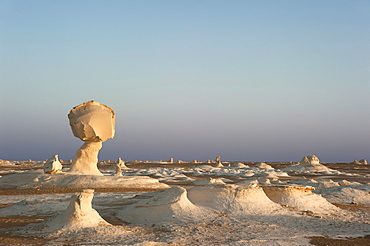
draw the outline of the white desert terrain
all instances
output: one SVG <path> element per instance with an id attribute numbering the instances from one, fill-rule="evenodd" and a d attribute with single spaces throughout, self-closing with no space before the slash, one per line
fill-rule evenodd
<path id="1" fill-rule="evenodd" d="M 102 175 L 78 175 L 69 172 L 71 161 L 59 161 L 64 168 L 54 174 L 50 172 L 50 159 L 46 161 L 0 161 L 0 174 L 0 241 L 1 245 L 22 244 L 44 245 L 49 244 L 119 245 L 370 245 L 370 164 L 336 163 L 320 164 L 316 156 L 309 156 L 296 163 L 222 162 L 222 168 L 217 161 L 192 163 L 184 162 L 133 162 L 113 161 L 99 162 L 97 166 Z M 46 165 L 49 169 L 44 171 Z"/>
<path id="2" fill-rule="evenodd" d="M 245 245 L 370 245 L 370 167 L 364 159 L 358 162 L 322 164 L 315 155 L 304 156 L 298 163 L 222 162 L 219 155 L 214 160 L 185 162 L 172 158 L 167 162 L 159 161 L 155 162 L 141 161 L 125 162 L 120 158 L 116 161 L 98 162 L 98 154 L 104 141 L 114 137 L 115 131 L 115 110 L 95 101 L 89 101 L 73 108 L 68 115 L 73 134 L 84 142 L 71 161 L 63 162 L 56 153 L 47 161 L 0 161 L 0 245 L 34 244 L 38 245 Z"/>

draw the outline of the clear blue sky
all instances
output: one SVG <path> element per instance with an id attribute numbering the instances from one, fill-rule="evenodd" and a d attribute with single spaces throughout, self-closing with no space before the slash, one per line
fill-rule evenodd
<path id="1" fill-rule="evenodd" d="M 298 161 L 305 155 L 315 154 L 324 162 L 348 162 L 354 159 L 370 158 L 370 0 L 256 1 L 239 0 L 139 1 L 36 1 L 0 0 L 0 159 L 15 160 L 33 159 L 43 160 L 57 153 L 63 160 L 71 159 L 83 142 L 72 135 L 67 116 L 72 107 L 92 99 L 109 106 L 117 112 L 116 137 L 105 142 L 99 156 L 101 160 L 114 160 L 121 156 L 124 160 L 195 159 L 202 160 L 213 159 L 218 155 L 224 160 L 267 161 Z"/>

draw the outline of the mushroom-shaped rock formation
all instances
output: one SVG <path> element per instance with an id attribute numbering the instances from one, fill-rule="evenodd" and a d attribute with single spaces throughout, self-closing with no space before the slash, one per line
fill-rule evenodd
<path id="1" fill-rule="evenodd" d="M 79 150 L 77 150 L 71 166 L 70 171 L 74 173 L 86 175 L 103 175 L 97 168 L 98 156 L 99 151 L 102 147 L 102 142 L 114 137 L 115 129 L 115 113 L 113 109 L 98 102 L 94 101 L 88 101 L 73 108 L 68 115 L 69 120 L 74 136 L 79 138 L 86 143 L 84 143 Z"/>
<path id="2" fill-rule="evenodd" d="M 86 189 L 76 193 L 72 196 L 69 204 L 67 208 L 64 212 L 60 214 L 56 217 L 46 222 L 48 230 L 54 231 L 63 230 L 61 231 L 70 230 L 78 230 L 83 228 L 92 227 L 100 225 L 111 225 L 103 219 L 96 210 L 92 208 L 92 204 L 91 204 L 94 194 L 94 190 L 90 189 Z"/>
<path id="3" fill-rule="evenodd" d="M 144 199 L 133 204 L 124 207 L 117 215 L 118 218 L 129 223 L 148 224 L 159 224 L 169 222 L 183 222 L 200 221 L 211 214 L 207 209 L 196 206 L 188 199 L 186 190 L 183 187 L 175 186 L 168 189 L 145 194 Z"/>
<path id="4" fill-rule="evenodd" d="M 43 169 L 45 173 L 52 174 L 56 173 L 62 170 L 62 165 L 59 160 L 58 157 L 58 155 L 54 155 L 53 157 L 47 160 L 44 164 Z"/>

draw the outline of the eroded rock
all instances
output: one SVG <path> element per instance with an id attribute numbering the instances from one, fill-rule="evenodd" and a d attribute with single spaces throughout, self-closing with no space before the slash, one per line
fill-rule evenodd
<path id="1" fill-rule="evenodd" d="M 53 174 L 58 172 L 62 170 L 62 165 L 59 160 L 58 157 L 58 155 L 54 155 L 53 157 L 47 160 L 44 164 L 43 169 L 45 173 L 49 174 Z"/>
<path id="2" fill-rule="evenodd" d="M 97 168 L 98 156 L 99 151 L 102 147 L 102 142 L 114 137 L 115 129 L 115 114 L 114 110 L 107 106 L 95 101 L 89 101 L 73 108 L 68 115 L 73 134 L 85 142 L 78 151 L 77 150 L 71 166 L 70 171 L 74 173 L 86 175 L 103 175 Z"/>

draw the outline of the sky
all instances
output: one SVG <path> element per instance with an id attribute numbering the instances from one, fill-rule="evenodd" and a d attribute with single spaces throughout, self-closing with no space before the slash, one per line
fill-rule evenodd
<path id="1" fill-rule="evenodd" d="M 87 101 L 94 100 L 113 108 L 116 114 L 116 136 L 104 143 L 99 155 L 99 160 L 161 160 L 206 160 L 221 156 L 221 160 L 260 161 L 298 161 L 304 156 L 316 154 L 322 162 L 349 162 L 355 159 L 370 159 L 370 1 L 315 0 L 307 1 L 190 0 L 186 1 L 64 0 L 56 1 L 0 0 L 0 160 L 44 160 L 56 154 L 63 160 L 71 159 L 83 142 L 72 134 L 67 116 L 73 107 Z"/>

